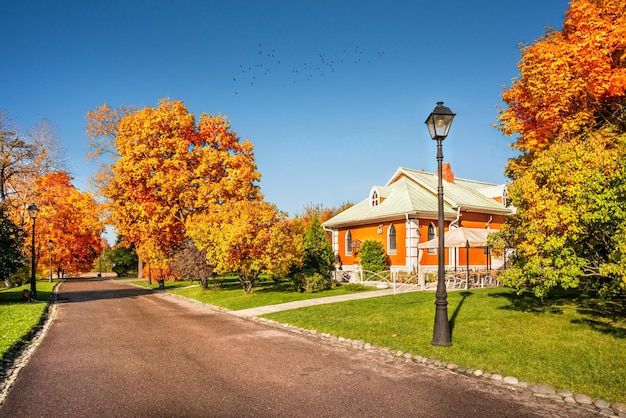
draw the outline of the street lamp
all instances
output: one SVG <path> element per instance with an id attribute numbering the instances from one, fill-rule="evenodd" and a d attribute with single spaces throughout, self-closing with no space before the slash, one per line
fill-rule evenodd
<path id="1" fill-rule="evenodd" d="M 31 251 L 32 249 L 31 258 L 31 264 L 30 299 L 36 300 L 37 296 L 36 288 L 35 267 L 36 263 L 35 262 L 35 220 L 38 214 L 39 210 L 33 202 L 27 209 L 29 216 L 32 220 L 32 244 Z"/>
<path id="2" fill-rule="evenodd" d="M 447 294 L 445 282 L 445 254 L 444 231 L 444 209 L 442 173 L 442 163 L 443 159 L 442 144 L 443 140 L 447 137 L 452 121 L 455 115 L 448 107 L 443 106 L 443 102 L 438 102 L 436 107 L 431 113 L 425 122 L 427 126 L 432 139 L 437 141 L 438 185 L 438 277 L 435 306 L 436 307 L 432 345 L 441 346 L 447 346 L 451 345 L 451 337 L 447 309 Z"/>
<path id="3" fill-rule="evenodd" d="M 52 258 L 53 242 L 50 238 L 48 241 L 49 251 L 49 262 L 50 266 L 49 267 L 50 271 L 49 276 L 49 282 L 52 282 Z"/>

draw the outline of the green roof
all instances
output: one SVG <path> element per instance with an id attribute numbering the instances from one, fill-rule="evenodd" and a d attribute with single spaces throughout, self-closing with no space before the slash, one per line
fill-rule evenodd
<path id="1" fill-rule="evenodd" d="M 372 190 L 376 190 L 379 196 L 384 198 L 378 205 L 373 206 L 370 198 L 371 194 L 367 198 L 323 223 L 325 227 L 337 227 L 345 225 L 358 225 L 403 217 L 407 214 L 425 217 L 436 217 L 438 210 L 437 188 L 438 179 L 435 174 L 422 171 L 403 168 L 399 168 L 390 180 L 385 186 L 374 186 Z M 470 180 L 460 179 L 455 178 L 454 183 L 443 182 L 444 198 L 444 214 L 446 218 L 451 219 L 455 218 L 459 207 L 467 210 L 495 214 L 507 214 L 511 211 L 498 202 L 482 193 L 481 190 L 494 190 L 498 185 Z"/>

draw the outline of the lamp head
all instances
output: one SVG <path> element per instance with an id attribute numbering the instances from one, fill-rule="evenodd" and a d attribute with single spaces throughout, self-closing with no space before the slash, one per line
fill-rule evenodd
<path id="1" fill-rule="evenodd" d="M 440 139 L 444 140 L 447 136 L 453 119 L 455 115 L 447 106 L 443 106 L 443 102 L 438 102 L 435 108 L 428 117 L 425 122 L 427 126 L 432 139 L 435 140 Z"/>
<path id="2" fill-rule="evenodd" d="M 35 204 L 33 202 L 32 204 L 28 206 L 27 210 L 30 218 L 34 220 L 37 217 L 39 210 Z"/>

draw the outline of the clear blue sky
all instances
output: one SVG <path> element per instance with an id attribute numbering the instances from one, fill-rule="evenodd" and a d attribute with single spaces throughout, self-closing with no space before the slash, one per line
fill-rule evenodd
<path id="1" fill-rule="evenodd" d="M 239 138 L 252 140 L 265 198 L 293 216 L 311 203 L 335 207 L 347 201 L 356 203 L 367 196 L 372 186 L 385 184 L 399 166 L 436 171 L 436 147 L 423 123 L 438 101 L 444 101 L 457 115 L 444 145 L 444 161 L 451 162 L 455 176 L 504 184 L 503 170 L 511 153 L 508 139 L 493 128 L 502 91 L 518 73 L 519 43 L 529 44 L 545 33 L 546 25 L 560 29 L 568 4 L 566 0 L 393 1 L 295 0 L 149 1 L 127 0 L 88 1 L 82 0 L 1 0 L 0 5 L 0 107 L 23 128 L 33 125 L 44 116 L 57 126 L 60 140 L 68 149 L 69 168 L 77 186 L 84 191 L 97 164 L 86 160 L 85 113 L 105 102 L 114 107 L 122 105 L 155 106 L 162 97 L 182 100 L 198 117 L 202 112 L 227 115 Z"/>

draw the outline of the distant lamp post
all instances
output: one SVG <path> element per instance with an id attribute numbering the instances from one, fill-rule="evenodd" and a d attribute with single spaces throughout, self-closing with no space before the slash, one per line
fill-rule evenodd
<path id="1" fill-rule="evenodd" d="M 33 202 L 27 209 L 29 216 L 32 220 L 32 225 L 31 260 L 31 266 L 30 299 L 37 299 L 35 270 L 36 266 L 35 259 L 35 221 L 38 214 L 39 210 Z"/>
<path id="2" fill-rule="evenodd" d="M 432 139 L 437 141 L 438 185 L 438 277 L 435 306 L 436 307 L 432 345 L 441 346 L 447 346 L 451 345 L 451 336 L 447 308 L 447 294 L 445 282 L 445 269 L 444 216 L 444 200 L 442 176 L 442 164 L 443 160 L 442 143 L 447 136 L 453 119 L 456 115 L 447 107 L 443 106 L 443 102 L 438 102 L 435 108 L 425 121 Z"/>
<path id="3" fill-rule="evenodd" d="M 49 251 L 49 271 L 50 269 L 49 278 L 49 282 L 52 282 L 52 258 L 53 242 L 50 238 L 48 241 Z"/>

